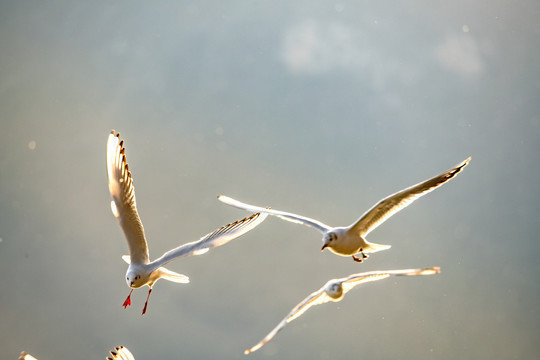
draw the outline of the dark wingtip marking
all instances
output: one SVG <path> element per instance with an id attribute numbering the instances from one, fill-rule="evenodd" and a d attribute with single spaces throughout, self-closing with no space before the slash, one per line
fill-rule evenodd
<path id="1" fill-rule="evenodd" d="M 464 169 L 468 164 L 471 158 L 472 157 L 469 157 L 455 168 L 451 170 L 446 174 L 444 178 L 447 179 L 447 180 L 452 178 Z"/>
<path id="2" fill-rule="evenodd" d="M 259 217 L 260 213 L 255 213 L 255 214 L 240 220 L 238 220 L 229 224 L 223 226 L 213 232 L 205 236 L 214 236 L 235 227 L 250 223 L 250 222 L 258 217 Z"/>
<path id="3" fill-rule="evenodd" d="M 471 157 L 469 157 L 461 163 L 457 168 L 460 170 L 466 166 L 467 166 L 471 159 Z"/>

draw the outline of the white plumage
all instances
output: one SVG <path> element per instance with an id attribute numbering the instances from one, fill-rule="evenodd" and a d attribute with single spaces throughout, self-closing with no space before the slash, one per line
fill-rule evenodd
<path id="1" fill-rule="evenodd" d="M 178 283 L 189 283 L 189 277 L 176 273 L 163 267 L 167 263 L 178 258 L 202 254 L 215 247 L 223 245 L 255 228 L 266 218 L 267 214 L 256 213 L 246 218 L 224 226 L 208 234 L 197 241 L 184 244 L 165 253 L 155 261 L 150 261 L 148 247 L 143 226 L 138 213 L 136 205 L 135 191 L 131 174 L 126 159 L 124 144 L 119 135 L 113 130 L 109 136 L 107 146 L 107 167 L 109 190 L 112 198 L 111 207 L 113 214 L 118 220 L 127 240 L 130 255 L 122 257 L 129 265 L 126 275 L 127 284 L 133 289 L 146 285 L 150 288 L 143 311 L 143 315 L 146 311 L 148 300 L 154 283 L 161 278 Z M 131 305 L 130 293 L 124 303 L 124 308 Z"/>
<path id="2" fill-rule="evenodd" d="M 372 253 L 390 248 L 390 245 L 384 245 L 368 242 L 365 238 L 369 233 L 393 215 L 424 195 L 434 190 L 454 177 L 466 167 L 471 157 L 449 170 L 434 177 L 400 191 L 385 198 L 379 202 L 348 227 L 331 227 L 319 221 L 306 217 L 291 213 L 269 209 L 247 204 L 223 195 L 218 196 L 219 200 L 229 205 L 253 212 L 266 213 L 289 221 L 306 225 L 315 229 L 323 234 L 323 246 L 321 250 L 327 248 L 339 256 L 352 256 L 355 261 L 361 262 L 368 257 L 365 253 Z M 361 257 L 354 256 L 360 252 Z"/>
<path id="3" fill-rule="evenodd" d="M 433 268 L 378 271 L 374 271 L 355 274 L 349 276 L 345 278 L 335 279 L 330 280 L 322 287 L 308 296 L 291 310 L 287 316 L 262 340 L 250 349 L 244 350 L 246 355 L 259 349 L 270 340 L 290 322 L 297 318 L 313 306 L 325 303 L 331 301 L 336 302 L 341 301 L 346 293 L 356 286 L 363 283 L 381 280 L 393 276 L 407 276 L 432 275 L 440 273 L 440 267 L 431 267 Z"/>

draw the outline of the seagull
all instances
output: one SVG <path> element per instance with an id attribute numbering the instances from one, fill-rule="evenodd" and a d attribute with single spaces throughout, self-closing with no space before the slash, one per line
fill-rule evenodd
<path id="1" fill-rule="evenodd" d="M 109 352 L 110 353 L 112 357 L 107 357 L 106 360 L 135 360 L 134 356 L 132 354 L 126 347 L 122 346 L 118 346 Z M 37 360 L 36 358 L 29 354 L 24 351 L 22 351 L 19 357 L 19 360 Z"/>
<path id="2" fill-rule="evenodd" d="M 123 304 L 124 308 L 131 305 L 131 294 L 135 288 L 139 288 L 145 285 L 149 286 L 149 292 L 141 315 L 146 314 L 148 300 L 155 282 L 161 278 L 178 283 L 189 283 L 189 277 L 176 273 L 163 267 L 164 265 L 177 258 L 203 254 L 212 248 L 223 245 L 255 228 L 266 218 L 267 214 L 256 213 L 243 219 L 224 226 L 210 233 L 196 241 L 184 244 L 165 253 L 157 259 L 150 262 L 148 248 L 143 227 L 137 211 L 133 181 L 126 159 L 124 143 L 113 129 L 108 138 L 107 149 L 107 165 L 109 190 L 112 197 L 111 208 L 113 215 L 117 218 L 126 237 L 129 249 L 129 255 L 121 256 L 129 265 L 126 275 L 126 281 L 131 290 Z"/>
<path id="3" fill-rule="evenodd" d="M 335 279 L 329 280 L 323 287 L 309 295 L 304 300 L 294 307 L 288 315 L 263 339 L 257 344 L 251 348 L 244 351 L 246 355 L 259 349 L 269 341 L 282 329 L 290 322 L 294 320 L 300 316 L 312 306 L 327 303 L 328 301 L 337 302 L 341 301 L 346 293 L 356 286 L 363 283 L 381 280 L 393 276 L 407 276 L 432 275 L 440 273 L 440 267 L 431 267 L 433 268 L 414 269 L 379 271 L 375 271 L 353 274 L 345 278 Z"/>
<path id="4" fill-rule="evenodd" d="M 354 261 L 361 262 L 368 257 L 367 253 L 372 253 L 390 248 L 390 245 L 384 245 L 368 242 L 365 238 L 369 233 L 393 215 L 410 204 L 417 199 L 440 186 L 460 173 L 469 162 L 471 156 L 457 166 L 441 174 L 393 194 L 381 200 L 352 224 L 347 227 L 331 227 L 316 220 L 295 214 L 247 204 L 223 195 L 217 196 L 220 201 L 229 205 L 245 210 L 270 214 L 291 222 L 307 225 L 317 230 L 323 234 L 323 244 L 321 251 L 327 248 L 334 253 L 341 256 L 352 256 Z M 361 258 L 357 256 L 360 252 Z"/>
<path id="5" fill-rule="evenodd" d="M 134 356 L 132 354 L 127 348 L 123 346 L 118 346 L 120 347 L 115 347 L 115 349 L 109 352 L 111 353 L 112 357 L 107 357 L 106 360 L 135 360 Z"/>

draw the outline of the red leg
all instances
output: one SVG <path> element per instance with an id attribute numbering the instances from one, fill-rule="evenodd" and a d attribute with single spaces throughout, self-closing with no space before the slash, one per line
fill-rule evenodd
<path id="1" fill-rule="evenodd" d="M 132 288 L 128 296 L 124 302 L 123 305 L 124 309 L 128 308 L 126 307 L 131 305 L 131 301 L 130 298 L 131 294 L 133 291 L 133 290 Z"/>
<path id="2" fill-rule="evenodd" d="M 152 291 L 152 288 L 150 288 L 148 293 L 146 301 L 143 309 L 142 314 L 143 316 L 146 313 L 148 301 L 149 299 L 149 297 Z"/>

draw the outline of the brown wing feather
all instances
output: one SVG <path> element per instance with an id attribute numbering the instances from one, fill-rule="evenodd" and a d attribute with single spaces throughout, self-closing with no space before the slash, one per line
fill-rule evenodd
<path id="1" fill-rule="evenodd" d="M 363 237 L 380 225 L 390 217 L 422 196 L 434 190 L 456 176 L 470 162 L 470 157 L 455 167 L 441 174 L 389 196 L 382 200 L 369 210 L 350 227 L 350 231 Z"/>
<path id="2" fill-rule="evenodd" d="M 139 217 L 136 206 L 135 191 L 131 174 L 126 159 L 124 141 L 120 139 L 120 135 L 113 130 L 109 136 L 107 147 L 107 165 L 109 188 L 113 201 L 111 205 L 113 210 L 113 214 L 117 217 L 127 239 L 131 260 L 131 262 L 137 262 L 148 263 L 149 259 L 148 249 L 143 226 Z"/>

